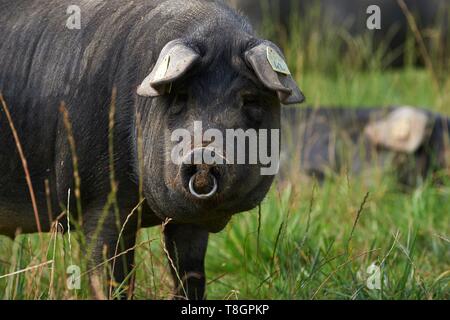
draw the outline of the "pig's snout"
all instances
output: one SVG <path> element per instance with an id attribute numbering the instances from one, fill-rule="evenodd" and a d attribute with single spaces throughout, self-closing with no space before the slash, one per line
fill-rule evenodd
<path id="1" fill-rule="evenodd" d="M 201 170 L 195 174 L 190 178 L 188 187 L 191 194 L 195 197 L 202 200 L 211 198 L 217 193 L 218 185 L 216 177 L 207 170 Z"/>
<path id="2" fill-rule="evenodd" d="M 201 158 L 205 149 L 199 148 L 190 153 L 187 158 L 193 161 L 192 162 L 184 163 L 181 166 L 182 181 L 184 189 L 195 198 L 201 200 L 207 200 L 211 198 L 219 192 L 219 187 L 224 184 L 226 177 L 226 165 L 209 164 L 201 163 Z M 202 164 L 195 164 L 200 163 Z"/>

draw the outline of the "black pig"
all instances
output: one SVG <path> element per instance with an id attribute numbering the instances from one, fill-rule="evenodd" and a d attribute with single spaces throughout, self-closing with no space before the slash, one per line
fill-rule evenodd
<path id="1" fill-rule="evenodd" d="M 277 63 L 283 65 L 281 52 L 273 43 L 256 38 L 248 21 L 221 1 L 147 0 L 126 1 L 28 0 L 0 0 L 0 90 L 10 110 L 12 121 L 8 121 L 6 112 L 0 113 L 0 233 L 11 236 L 19 229 L 26 234 L 38 231 L 31 204 L 29 190 L 10 125 L 14 125 L 24 151 L 37 204 L 41 229 L 48 232 L 53 221 L 47 214 L 45 182 L 49 182 L 53 219 L 67 203 L 69 189 L 73 190 L 70 202 L 73 214 L 80 213 L 78 218 L 87 237 L 87 248 L 92 248 L 90 267 L 103 262 L 102 249 L 107 246 L 107 257 L 113 256 L 120 229 L 124 229 L 120 251 L 134 247 L 137 228 L 159 225 L 168 219 L 172 219 L 165 227 L 166 244 L 178 273 L 173 270 L 178 296 L 203 299 L 205 286 L 204 260 L 209 232 L 217 232 L 223 229 L 232 215 L 256 207 L 265 196 L 274 177 L 260 175 L 260 164 L 237 165 L 175 164 L 171 161 L 170 152 L 174 145 L 170 133 L 179 127 L 191 130 L 193 121 L 202 121 L 204 128 L 229 129 L 276 129 L 280 127 L 280 105 L 303 102 L 304 97 L 287 70 L 276 70 L 265 55 L 269 47 L 278 58 Z M 133 249 L 127 252 L 125 263 L 115 263 L 114 280 L 120 283 L 133 264 Z M 74 5 L 68 12 L 75 15 L 79 8 L 81 28 L 67 27 L 67 8 Z M 140 218 L 136 212 L 125 225 L 126 218 L 140 201 L 140 180 L 145 200 Z M 117 206 L 111 205 L 110 194 L 116 195 Z M 63 100 L 66 106 L 67 118 L 60 106 Z M 101 279 L 97 276 L 92 277 L 93 283 Z M 115 105 L 115 113 L 110 112 L 111 105 Z"/>

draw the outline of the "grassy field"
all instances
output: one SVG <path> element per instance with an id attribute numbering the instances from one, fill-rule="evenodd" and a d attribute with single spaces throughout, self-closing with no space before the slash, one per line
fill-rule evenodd
<path id="1" fill-rule="evenodd" d="M 398 186 L 389 173 L 380 171 L 368 179 L 338 175 L 319 186 L 313 180 L 301 179 L 294 174 L 290 184 L 275 185 L 259 209 L 236 216 L 223 232 L 211 236 L 206 262 L 209 299 L 450 299 L 450 180 L 444 171 L 444 183 L 438 186 L 432 185 L 432 178 L 406 193 Z M 382 53 L 371 54 L 364 44 L 367 39 L 352 39 L 352 49 L 341 55 L 336 52 L 338 46 L 332 34 L 324 39 L 311 33 L 304 36 L 301 29 L 288 36 L 266 29 L 268 35 L 284 45 L 290 65 L 307 97 L 309 105 L 348 106 L 357 107 L 402 104 L 421 106 L 450 115 L 450 74 L 430 52 L 432 68 L 418 68 L 408 64 L 404 69 L 387 70 L 382 63 L 388 58 Z M 86 276 L 81 277 L 81 290 L 69 290 L 66 285 L 68 265 L 79 264 L 85 273 L 85 262 L 77 244 L 77 233 L 74 229 L 70 235 L 61 236 L 55 233 L 44 235 L 41 243 L 38 235 L 19 236 L 13 241 L 0 236 L 0 299 L 83 299 L 92 298 Z M 154 228 L 140 232 L 137 249 L 136 280 L 136 299 L 169 299 L 172 287 L 161 238 L 161 228 Z M 379 266 L 381 289 L 371 289 L 374 266 Z M 418 53 L 412 49 L 411 56 Z M 124 288 L 118 287 L 116 293 Z"/>

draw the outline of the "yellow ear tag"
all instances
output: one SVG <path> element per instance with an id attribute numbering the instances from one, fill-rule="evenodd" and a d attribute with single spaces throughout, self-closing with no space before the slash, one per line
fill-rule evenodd
<path id="1" fill-rule="evenodd" d="M 154 80 L 157 81 L 162 79 L 166 74 L 168 70 L 170 62 L 170 55 L 166 55 L 165 57 L 158 67 L 158 68 L 155 73 Z"/>
<path id="2" fill-rule="evenodd" d="M 279 73 L 287 75 L 291 75 L 291 74 L 287 65 L 283 58 L 272 48 L 271 47 L 267 47 L 267 58 L 273 70 Z"/>

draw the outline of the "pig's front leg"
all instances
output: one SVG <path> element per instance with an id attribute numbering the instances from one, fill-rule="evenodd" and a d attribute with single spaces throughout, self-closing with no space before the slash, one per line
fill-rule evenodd
<path id="1" fill-rule="evenodd" d="M 206 251 L 208 240 L 208 232 L 200 227 L 192 225 L 181 225 L 169 224 L 164 229 L 166 247 L 170 256 L 169 262 L 171 269 L 175 285 L 175 299 L 180 299 L 199 300 L 205 298 L 205 277 L 204 264 Z"/>
<path id="2" fill-rule="evenodd" d="M 124 228 L 123 225 L 123 218 L 118 225 L 115 215 L 113 211 L 105 213 L 100 210 L 90 210 L 84 225 L 84 230 L 86 237 L 86 252 L 88 259 L 88 263 L 90 283 L 96 299 L 104 299 L 111 298 L 109 295 L 111 286 L 122 284 L 125 280 L 128 274 L 133 269 L 134 257 L 134 247 L 136 239 L 136 231 L 135 222 L 132 218 Z M 128 292 L 122 292 L 118 298 L 123 299 L 132 296 L 133 287 L 133 283 L 128 280 Z M 106 265 L 109 270 L 106 276 L 103 271 Z M 130 212 L 125 210 L 121 210 L 121 212 Z M 120 233 L 123 226 L 122 234 Z"/>

